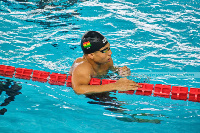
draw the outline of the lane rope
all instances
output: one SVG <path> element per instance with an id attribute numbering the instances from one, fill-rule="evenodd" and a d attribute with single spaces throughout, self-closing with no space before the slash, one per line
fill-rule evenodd
<path id="1" fill-rule="evenodd" d="M 134 94 L 139 95 L 149 96 L 154 95 L 152 96 L 159 97 L 170 98 L 176 100 L 187 100 L 195 102 L 200 102 L 200 88 L 190 88 L 190 90 L 188 93 L 188 87 L 176 86 L 168 85 L 158 84 L 138 83 L 138 84 L 142 86 L 135 91 L 132 90 L 128 91 L 118 91 L 118 93 Z M 16 78 L 29 80 L 32 79 L 32 81 L 45 82 L 47 82 L 52 85 L 60 85 L 70 87 L 72 86 L 71 77 L 70 75 L 57 73 L 52 73 L 44 71 L 30 69 L 24 68 L 16 68 L 12 66 L 2 65 L 0 65 L 0 74 L 1 76 L 13 78 L 13 76 Z M 105 79 L 91 78 L 90 85 L 103 85 L 113 83 L 114 83 L 118 80 Z"/>

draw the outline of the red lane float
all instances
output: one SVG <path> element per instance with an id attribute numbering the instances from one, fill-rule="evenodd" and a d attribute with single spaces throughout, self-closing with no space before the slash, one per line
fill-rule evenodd
<path id="1" fill-rule="evenodd" d="M 172 86 L 172 90 L 171 94 L 172 92 L 171 98 L 177 100 L 187 100 L 188 92 L 188 87 L 182 87 L 176 86 Z"/>
<path id="2" fill-rule="evenodd" d="M 118 93 L 134 94 L 138 95 L 142 95 L 149 96 L 153 94 L 153 96 L 160 97 L 169 98 L 177 100 L 187 100 L 195 102 L 200 102 L 200 88 L 190 88 L 189 96 L 188 93 L 188 87 L 184 87 L 167 85 L 157 84 L 154 86 L 153 84 L 143 83 L 137 83 L 142 86 L 135 91 L 134 90 L 126 91 L 118 91 Z M 5 77 L 9 77 L 12 78 L 14 74 L 15 79 L 16 78 L 25 79 L 29 80 L 32 78 L 33 81 L 46 82 L 48 81 L 49 84 L 54 85 L 65 85 L 66 82 L 66 86 L 71 87 L 72 85 L 72 76 L 68 76 L 65 74 L 54 73 L 50 74 L 50 72 L 35 70 L 23 68 L 16 68 L 12 66 L 2 65 L 0 65 L 0 75 Z M 118 80 L 102 79 L 103 80 L 96 78 L 91 78 L 89 85 L 104 85 L 112 83 L 114 83 Z"/>
<path id="3" fill-rule="evenodd" d="M 49 78 L 50 72 L 40 71 L 38 70 L 34 70 L 33 72 L 32 79 L 33 81 L 46 82 L 47 82 L 48 78 L 47 80 L 48 76 Z"/>
<path id="4" fill-rule="evenodd" d="M 154 88 L 154 96 L 164 97 L 165 98 L 169 98 L 170 96 L 171 89 L 171 85 L 168 85 L 156 84 Z"/>
<path id="5" fill-rule="evenodd" d="M 53 73 L 50 75 L 49 84 L 54 85 L 64 85 L 67 77 L 67 75 L 65 74 Z"/>
<path id="6" fill-rule="evenodd" d="M 91 78 L 90 83 L 88 84 L 93 85 L 101 85 L 101 80 L 97 78 Z"/>
<path id="7" fill-rule="evenodd" d="M 71 80 L 72 76 L 68 76 L 66 82 L 67 82 L 66 85 L 68 87 L 72 87 L 72 80 L 71 82 L 72 78 Z"/>
<path id="8" fill-rule="evenodd" d="M 115 80 L 103 79 L 102 80 L 102 85 L 113 83 L 115 83 L 117 81 Z"/>
<path id="9" fill-rule="evenodd" d="M 15 67 L 3 65 L 0 65 L 0 75 L 5 77 L 9 77 L 12 78 L 14 74 L 15 70 Z"/>
<path id="10" fill-rule="evenodd" d="M 16 68 L 15 78 L 16 77 L 17 78 L 30 80 L 31 76 L 31 75 L 33 71 L 32 69 L 20 68 Z"/>
<path id="11" fill-rule="evenodd" d="M 135 94 L 138 95 L 144 95 L 148 96 L 151 95 L 154 87 L 154 85 L 152 84 L 143 83 L 139 83 L 137 84 L 142 86 L 141 87 L 137 89 Z"/>
<path id="12" fill-rule="evenodd" d="M 189 101 L 200 102 L 200 88 L 190 88 L 189 97 L 188 101 L 189 99 Z"/>

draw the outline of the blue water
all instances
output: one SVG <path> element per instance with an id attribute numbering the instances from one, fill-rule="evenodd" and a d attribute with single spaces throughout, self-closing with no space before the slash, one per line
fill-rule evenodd
<path id="1" fill-rule="evenodd" d="M 0 64 L 9 65 L 11 66 L 60 73 L 67 73 L 76 58 L 82 56 L 82 52 L 80 46 L 80 39 L 84 32 L 90 30 L 98 31 L 105 35 L 111 45 L 112 55 L 115 65 L 120 66 L 127 65 L 131 70 L 132 74 L 137 76 L 128 77 L 135 80 L 147 79 L 150 84 L 165 84 L 200 88 L 200 0 L 146 0 L 142 1 L 136 0 L 72 0 L 68 1 L 60 0 L 55 1 L 47 0 L 42 1 L 36 0 L 32 1 L 26 0 L 0 0 Z M 129 132 L 172 132 L 176 133 L 187 132 L 198 132 L 200 129 L 200 103 L 187 101 L 168 99 L 150 96 L 130 95 L 115 93 L 111 93 L 108 99 L 95 100 L 82 95 L 76 95 L 72 88 L 64 86 L 58 86 L 26 80 L 11 78 L 11 84 L 18 84 L 22 87 L 19 94 L 15 94 L 14 101 L 10 101 L 8 105 L 0 107 L 0 109 L 6 108 L 7 110 L 4 115 L 0 115 L 0 131 L 4 133 L 17 132 L 84 132 L 89 133 L 104 132 L 108 133 Z M 175 76 L 169 75 L 151 76 L 147 75 L 155 72 L 164 73 L 176 74 Z M 0 96 L 0 104 L 9 97 L 4 90 Z M 0 76 L 2 84 L 8 82 L 7 78 Z M 176 75 L 181 73 L 186 74 L 192 72 L 194 76 L 183 75 L 183 76 Z"/>

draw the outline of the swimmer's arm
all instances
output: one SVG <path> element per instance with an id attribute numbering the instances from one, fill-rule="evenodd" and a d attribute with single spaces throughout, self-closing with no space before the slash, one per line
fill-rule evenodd
<path id="1" fill-rule="evenodd" d="M 74 91 L 78 94 L 86 94 L 99 93 L 109 91 L 113 91 L 115 87 L 113 84 L 99 85 L 89 85 L 89 83 L 91 79 L 91 71 L 87 69 L 83 69 L 85 68 L 80 66 L 78 67 L 76 67 L 72 73 L 72 87 Z"/>
<path id="2" fill-rule="evenodd" d="M 72 75 L 72 87 L 77 94 L 85 94 L 100 93 L 105 92 L 118 90 L 119 91 L 136 90 L 139 86 L 138 84 L 133 81 L 126 79 L 128 78 L 123 78 L 119 79 L 116 83 L 112 83 L 104 85 L 88 85 L 91 79 L 91 71 L 88 69 L 84 67 L 80 67 L 82 66 L 80 65 L 73 70 Z"/>

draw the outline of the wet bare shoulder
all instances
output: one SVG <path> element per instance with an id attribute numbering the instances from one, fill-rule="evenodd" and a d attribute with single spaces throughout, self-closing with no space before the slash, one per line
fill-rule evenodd
<path id="1" fill-rule="evenodd" d="M 85 61 L 87 61 L 82 57 L 77 58 L 74 62 L 75 63 L 79 63 Z"/>
<path id="2" fill-rule="evenodd" d="M 78 72 L 78 75 L 82 75 L 80 74 L 86 75 L 84 74 L 88 75 L 87 74 L 91 76 L 92 76 L 94 72 L 93 73 L 93 69 L 91 65 L 91 64 L 86 61 L 81 61 L 83 62 L 75 63 L 75 64 L 71 72 L 71 76 L 72 75 L 76 74 L 76 76 Z"/>
<path id="3" fill-rule="evenodd" d="M 74 69 L 75 68 L 79 65 L 85 62 L 86 60 L 82 57 L 80 57 L 76 59 L 72 65 L 70 69 L 69 73 L 71 76 Z"/>

